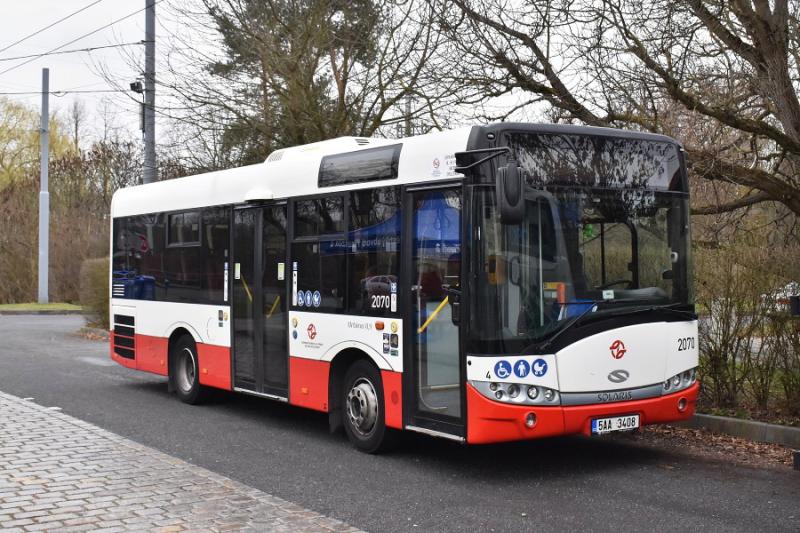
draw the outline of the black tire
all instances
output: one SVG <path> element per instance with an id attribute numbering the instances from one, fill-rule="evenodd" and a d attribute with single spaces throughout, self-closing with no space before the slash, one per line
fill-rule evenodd
<path id="1" fill-rule="evenodd" d="M 196 345 L 192 337 L 188 335 L 184 335 L 177 340 L 173 346 L 170 356 L 170 378 L 179 399 L 183 402 L 189 404 L 200 404 L 206 396 L 206 389 L 200 384 L 199 379 L 200 374 L 197 353 Z"/>
<path id="2" fill-rule="evenodd" d="M 358 450 L 372 454 L 387 450 L 393 445 L 396 439 L 396 434 L 385 426 L 385 406 L 381 376 L 379 370 L 370 362 L 363 360 L 358 360 L 349 367 L 346 373 L 341 393 L 341 404 L 343 424 L 349 440 Z"/>

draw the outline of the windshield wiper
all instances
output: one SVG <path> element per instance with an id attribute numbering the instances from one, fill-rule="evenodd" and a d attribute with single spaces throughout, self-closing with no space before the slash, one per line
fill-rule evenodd
<path id="1" fill-rule="evenodd" d="M 570 329 L 574 326 L 583 318 L 588 314 L 597 310 L 597 303 L 591 303 L 593 304 L 582 312 L 576 317 L 561 328 L 540 347 L 543 349 L 547 349 L 553 342 L 557 338 L 566 331 Z M 528 351 L 530 347 L 525 349 L 523 353 Z"/>

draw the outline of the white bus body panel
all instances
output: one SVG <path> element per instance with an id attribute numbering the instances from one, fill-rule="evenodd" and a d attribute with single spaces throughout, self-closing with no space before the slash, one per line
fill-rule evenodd
<path id="1" fill-rule="evenodd" d="M 266 195 L 279 199 L 320 193 L 318 178 L 322 156 L 352 152 L 382 146 L 402 144 L 397 179 L 369 182 L 324 188 L 324 192 L 331 193 L 340 191 L 438 181 L 462 177 L 454 171 L 455 153 L 466 149 L 471 127 L 467 127 L 401 139 L 359 139 L 345 137 L 281 150 L 281 156 L 272 161 L 231 169 L 125 188 L 117 191 L 112 198 L 111 212 L 112 218 L 159 212 L 165 212 L 217 205 L 240 204 Z"/>
<path id="2" fill-rule="evenodd" d="M 136 334 L 162 338 L 168 338 L 177 328 L 182 327 L 191 333 L 194 338 L 195 342 L 226 347 L 231 347 L 230 330 L 230 307 L 226 306 L 169 302 L 115 298 L 111 300 L 112 320 L 114 314 L 135 316 L 135 326 Z M 219 320 L 221 313 L 223 320 Z"/>
<path id="3" fill-rule="evenodd" d="M 291 356 L 320 361 L 330 362 L 336 355 L 348 348 L 359 349 L 368 355 L 380 369 L 403 372 L 403 361 L 402 320 L 394 318 L 371 317 L 337 314 L 291 311 L 289 315 L 289 350 Z M 384 324 L 381 331 L 376 326 L 377 322 Z"/>
<path id="4" fill-rule="evenodd" d="M 647 323 L 609 330 L 582 339 L 553 354 L 541 355 L 499 356 L 467 356 L 467 379 L 471 381 L 491 381 L 544 386 L 564 392 L 588 392 L 622 390 L 658 384 L 679 373 L 698 366 L 697 331 L 697 321 Z M 540 359 L 547 364 L 538 366 L 545 371 L 538 377 L 531 371 L 520 377 L 519 373 L 497 375 L 498 363 L 504 360 L 514 370 L 522 359 L 532 369 L 534 363 Z M 611 382 L 608 377 L 611 372 L 620 369 L 629 372 L 629 378 L 620 383 Z M 625 352 L 618 360 L 612 354 L 611 346 L 618 340 L 624 344 Z M 679 344 L 679 339 L 693 338 L 695 342 Z"/>
<path id="5" fill-rule="evenodd" d="M 662 322 L 633 325 L 602 332 L 582 339 L 557 352 L 556 357 L 561 392 L 584 392 L 620 390 L 662 383 L 673 375 L 698 366 L 697 331 L 697 321 L 682 322 Z M 629 372 L 629 378 L 621 383 L 612 382 L 609 378 L 610 372 L 621 369 Z M 612 355 L 612 346 L 617 341 L 624 343 L 625 353 L 618 359 Z M 694 341 L 688 349 L 679 351 L 679 339 L 694 337 Z"/>

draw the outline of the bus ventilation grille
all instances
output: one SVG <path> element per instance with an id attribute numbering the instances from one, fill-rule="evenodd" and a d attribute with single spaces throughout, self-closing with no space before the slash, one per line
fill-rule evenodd
<path id="1" fill-rule="evenodd" d="M 130 316 L 114 314 L 113 348 L 114 352 L 121 357 L 129 359 L 135 359 L 135 322 L 134 317 Z"/>
<path id="2" fill-rule="evenodd" d="M 125 284 L 121 282 L 114 282 L 112 285 L 112 297 L 121 297 L 119 298 L 125 297 Z"/>
<path id="3" fill-rule="evenodd" d="M 366 138 L 356 138 L 355 141 L 359 146 L 363 146 L 369 144 L 370 142 L 370 140 Z"/>
<path id="4" fill-rule="evenodd" d="M 266 162 L 272 162 L 279 161 L 281 160 L 284 153 L 284 151 L 282 150 L 278 150 L 273 152 L 268 156 Z"/>

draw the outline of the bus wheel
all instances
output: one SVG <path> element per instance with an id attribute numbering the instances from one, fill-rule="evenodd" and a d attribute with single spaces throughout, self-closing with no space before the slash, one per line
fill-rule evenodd
<path id="1" fill-rule="evenodd" d="M 179 399 L 188 404 L 196 404 L 201 402 L 204 396 L 204 389 L 199 382 L 199 367 L 195 342 L 190 336 L 184 335 L 178 339 L 173 347 L 170 359 L 170 375 Z"/>
<path id="2" fill-rule="evenodd" d="M 345 431 L 351 443 L 359 450 L 368 453 L 375 453 L 385 450 L 393 437 L 386 428 L 385 423 L 384 402 L 381 377 L 377 368 L 372 364 L 364 360 L 357 360 L 346 372 L 344 382 L 342 404 Z"/>

